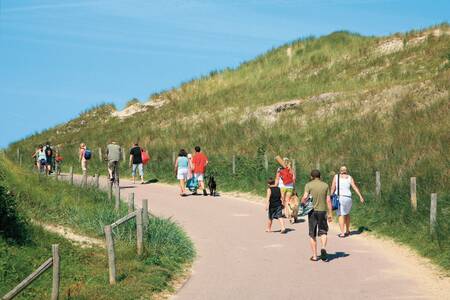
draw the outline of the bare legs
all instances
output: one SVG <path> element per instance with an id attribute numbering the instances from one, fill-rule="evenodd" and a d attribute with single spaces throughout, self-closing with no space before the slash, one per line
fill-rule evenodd
<path id="1" fill-rule="evenodd" d="M 310 236 L 310 245 L 312 252 L 313 256 L 312 257 L 315 261 L 317 258 L 317 243 L 316 238 L 311 238 Z M 326 234 L 322 234 L 320 237 L 321 243 L 321 249 L 326 249 L 327 241 L 327 236 Z"/>
<path id="2" fill-rule="evenodd" d="M 279 218 L 280 226 L 282 232 L 286 230 L 285 227 L 284 223 L 284 219 L 283 218 Z M 267 225 L 266 233 L 267 232 L 271 232 L 272 230 L 272 220 L 269 219 Z"/>
<path id="3" fill-rule="evenodd" d="M 349 214 L 344 216 L 340 215 L 339 218 L 339 224 L 341 232 L 341 235 L 345 235 L 350 233 L 350 216 Z"/>
<path id="4" fill-rule="evenodd" d="M 180 179 L 179 182 L 181 193 L 181 195 L 185 195 L 186 194 L 185 185 L 185 181 L 184 179 Z"/>

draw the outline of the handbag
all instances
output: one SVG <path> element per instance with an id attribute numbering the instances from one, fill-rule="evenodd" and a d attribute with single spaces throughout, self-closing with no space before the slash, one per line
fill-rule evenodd
<path id="1" fill-rule="evenodd" d="M 336 193 L 332 195 L 331 196 L 331 202 L 332 210 L 336 210 L 339 209 L 340 205 L 339 198 L 339 180 L 340 174 L 338 174 L 337 181 L 337 195 Z"/>

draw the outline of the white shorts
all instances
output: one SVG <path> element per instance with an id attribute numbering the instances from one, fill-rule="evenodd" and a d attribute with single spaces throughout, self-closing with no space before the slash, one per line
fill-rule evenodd
<path id="1" fill-rule="evenodd" d="M 202 173 L 194 173 L 194 177 L 199 181 L 203 181 L 204 179 L 204 174 Z"/>
<path id="2" fill-rule="evenodd" d="M 187 180 L 188 178 L 188 169 L 178 168 L 177 175 L 177 179 L 180 180 Z"/>
<path id="3" fill-rule="evenodd" d="M 340 206 L 339 204 L 339 209 L 336 210 L 336 214 L 339 216 L 344 216 L 350 214 L 350 213 L 352 206 L 352 199 L 351 197 L 343 196 L 339 196 L 339 200 Z"/>

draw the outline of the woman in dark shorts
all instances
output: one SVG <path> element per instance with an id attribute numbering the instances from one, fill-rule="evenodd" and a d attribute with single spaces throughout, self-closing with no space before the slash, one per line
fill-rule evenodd
<path id="1" fill-rule="evenodd" d="M 284 221 L 282 217 L 282 209 L 281 192 L 279 187 L 275 185 L 275 180 L 271 178 L 268 180 L 267 199 L 266 207 L 265 208 L 268 212 L 268 216 L 269 220 L 267 226 L 266 232 L 271 232 L 272 223 L 273 219 L 279 219 L 281 228 L 281 233 L 284 234 L 287 232 L 284 225 Z"/>

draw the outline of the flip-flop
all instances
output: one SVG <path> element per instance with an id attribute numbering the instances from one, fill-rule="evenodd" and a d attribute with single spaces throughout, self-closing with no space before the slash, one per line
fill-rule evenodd
<path id="1" fill-rule="evenodd" d="M 310 261 L 315 261 L 313 262 L 319 261 L 319 258 L 316 257 L 314 260 L 314 257 L 310 257 Z"/>
<path id="2" fill-rule="evenodd" d="M 347 236 L 344 234 L 339 234 L 338 237 L 340 238 L 344 238 Z"/>

